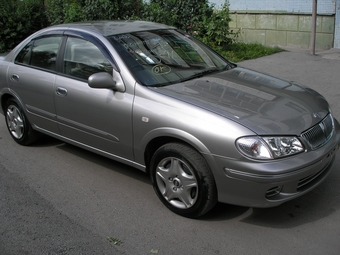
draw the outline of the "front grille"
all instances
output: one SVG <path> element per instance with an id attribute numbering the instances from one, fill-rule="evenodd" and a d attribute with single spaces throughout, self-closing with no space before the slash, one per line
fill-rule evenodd
<path id="1" fill-rule="evenodd" d="M 302 133 L 301 136 L 308 144 L 312 149 L 313 150 L 318 148 L 322 146 L 328 142 L 328 141 L 332 136 L 334 128 L 334 124 L 332 115 L 330 114 L 329 114 L 318 124 L 314 126 L 308 130 Z"/>

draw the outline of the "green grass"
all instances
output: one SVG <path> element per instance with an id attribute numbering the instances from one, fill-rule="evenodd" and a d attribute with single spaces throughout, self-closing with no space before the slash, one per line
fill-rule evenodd
<path id="1" fill-rule="evenodd" d="M 245 60 L 254 59 L 265 56 L 270 55 L 284 51 L 284 50 L 278 47 L 271 47 L 262 45 L 257 43 L 253 43 L 249 44 L 237 42 L 227 46 L 226 48 L 219 47 L 214 49 L 229 60 L 233 62 L 240 62 Z"/>

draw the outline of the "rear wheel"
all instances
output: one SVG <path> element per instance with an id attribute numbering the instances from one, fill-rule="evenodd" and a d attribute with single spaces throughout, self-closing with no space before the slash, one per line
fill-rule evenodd
<path id="1" fill-rule="evenodd" d="M 151 175 L 155 192 L 163 203 L 166 206 L 172 211 L 183 216 L 193 218 L 199 217 L 207 212 L 216 204 L 217 196 L 216 187 L 213 176 L 205 160 L 202 155 L 190 147 L 186 145 L 178 143 L 170 143 L 161 147 L 157 150 L 152 158 L 151 167 Z"/>
<path id="2" fill-rule="evenodd" d="M 7 101 L 5 107 L 5 117 L 8 130 L 13 139 L 19 144 L 24 145 L 28 145 L 36 141 L 37 137 L 37 132 L 33 130 L 31 126 L 17 100 L 13 98 Z"/>

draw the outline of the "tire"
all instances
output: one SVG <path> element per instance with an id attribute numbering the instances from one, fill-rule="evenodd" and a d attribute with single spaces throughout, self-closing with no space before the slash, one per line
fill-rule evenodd
<path id="1" fill-rule="evenodd" d="M 18 144 L 23 145 L 27 145 L 31 144 L 36 141 L 37 137 L 38 137 L 37 132 L 32 129 L 31 125 L 27 119 L 17 99 L 11 98 L 6 102 L 4 112 L 5 110 L 5 118 L 7 127 L 9 132 L 12 137 Z"/>
<path id="2" fill-rule="evenodd" d="M 215 182 L 212 174 L 207 163 L 201 154 L 187 145 L 179 143 L 169 143 L 159 148 L 154 154 L 151 161 L 150 172 L 154 190 L 165 206 L 175 213 L 188 218 L 196 218 L 206 213 L 213 208 L 217 201 L 217 194 Z"/>

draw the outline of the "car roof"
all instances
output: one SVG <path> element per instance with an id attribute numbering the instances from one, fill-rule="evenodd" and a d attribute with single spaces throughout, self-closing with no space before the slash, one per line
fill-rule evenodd
<path id="1" fill-rule="evenodd" d="M 87 22 L 83 22 L 64 24 L 53 26 L 56 27 L 72 29 L 80 29 L 88 31 L 94 31 L 98 32 L 104 36 L 116 35 L 121 34 L 135 32 L 148 31 L 152 30 L 167 29 L 176 29 L 173 27 L 162 24 L 152 22 L 142 21 L 89 21 Z"/>

